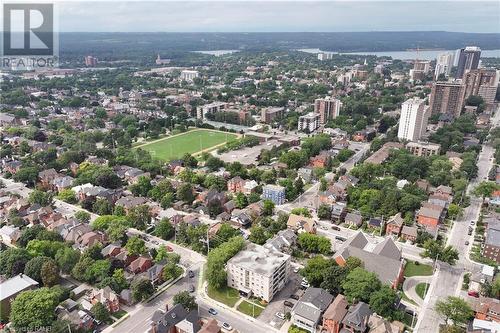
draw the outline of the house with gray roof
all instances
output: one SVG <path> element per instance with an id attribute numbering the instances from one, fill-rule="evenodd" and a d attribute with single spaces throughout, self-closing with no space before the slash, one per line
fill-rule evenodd
<path id="1" fill-rule="evenodd" d="M 349 308 L 348 312 L 342 321 L 344 326 L 340 332 L 344 333 L 357 332 L 366 332 L 368 328 L 369 319 L 373 312 L 365 302 L 359 302 Z"/>
<path id="2" fill-rule="evenodd" d="M 304 294 L 297 303 L 292 310 L 292 320 L 293 324 L 312 333 L 316 333 L 316 328 L 321 319 L 322 315 L 328 307 L 333 302 L 333 296 L 325 290 L 321 288 L 313 288 L 311 287 L 306 290 Z"/>
<path id="3" fill-rule="evenodd" d="M 482 250 L 482 254 L 483 256 L 500 263 L 500 222 L 496 221 L 493 221 L 488 223 L 486 230 L 486 235 L 484 244 L 484 248 Z"/>
<path id="4" fill-rule="evenodd" d="M 201 328 L 199 319 L 196 309 L 189 312 L 180 304 L 177 304 L 165 312 L 161 310 L 156 311 L 151 318 L 151 326 L 147 333 L 169 333 L 174 332 L 197 333 Z"/>
<path id="5" fill-rule="evenodd" d="M 0 284 L 0 314 L 2 318 L 8 318 L 10 314 L 11 308 L 11 304 L 18 294 L 24 291 L 37 288 L 39 283 L 28 276 L 24 274 L 19 274 L 1 283 Z"/>
<path id="6" fill-rule="evenodd" d="M 340 266 L 344 266 L 348 258 L 352 256 L 361 259 L 364 264 L 364 268 L 369 271 L 375 273 L 382 283 L 390 285 L 392 288 L 396 288 L 402 282 L 405 262 L 401 255 L 401 251 L 397 246 L 391 237 L 387 237 L 382 241 L 378 243 L 373 243 L 368 240 L 363 233 L 358 232 L 347 240 L 338 250 L 333 257 Z"/>

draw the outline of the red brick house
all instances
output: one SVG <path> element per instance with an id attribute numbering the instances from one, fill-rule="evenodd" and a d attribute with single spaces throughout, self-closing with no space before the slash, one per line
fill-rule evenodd
<path id="1" fill-rule="evenodd" d="M 235 193 L 243 192 L 244 188 L 245 182 L 241 177 L 237 176 L 235 177 L 234 177 L 227 182 L 227 188 L 228 192 Z"/>
<path id="2" fill-rule="evenodd" d="M 401 213 L 398 213 L 389 220 L 386 225 L 386 235 L 392 235 L 398 237 L 400 235 L 404 222 L 403 218 L 401 217 Z"/>
<path id="3" fill-rule="evenodd" d="M 136 274 L 145 272 L 147 270 L 152 267 L 153 263 L 153 261 L 149 258 L 142 256 L 141 256 L 136 259 L 130 263 L 131 264 L 127 266 L 126 270 L 131 273 Z"/>
<path id="4" fill-rule="evenodd" d="M 345 316 L 348 312 L 349 304 L 347 300 L 343 295 L 339 294 L 332 303 L 328 307 L 323 315 L 323 330 L 329 333 L 338 333 L 342 327 L 342 321 Z"/>
<path id="5" fill-rule="evenodd" d="M 119 298 L 117 294 L 108 286 L 104 288 L 93 292 L 91 298 L 91 303 L 94 305 L 98 303 L 102 303 L 106 307 L 111 314 L 120 310 Z"/>

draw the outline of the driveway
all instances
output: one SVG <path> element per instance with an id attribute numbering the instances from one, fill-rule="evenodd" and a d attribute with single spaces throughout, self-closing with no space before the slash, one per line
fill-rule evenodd
<path id="1" fill-rule="evenodd" d="M 403 291 L 407 297 L 408 297 L 416 303 L 417 303 L 419 307 L 423 304 L 424 300 L 420 298 L 416 291 L 416 286 L 421 283 L 426 283 L 430 284 L 432 280 L 432 276 L 414 276 L 412 277 L 406 278 L 403 284 Z"/>
<path id="2" fill-rule="evenodd" d="M 291 272 L 290 279 L 284 288 L 274 296 L 271 302 L 267 305 L 266 309 L 262 312 L 258 318 L 259 321 L 265 322 L 274 327 L 279 328 L 283 325 L 284 321 L 279 319 L 275 316 L 276 312 L 281 312 L 285 313 L 291 311 L 291 308 L 284 306 L 284 301 L 288 300 L 294 303 L 298 302 L 290 298 L 291 295 L 295 293 L 299 289 L 302 278 L 298 273 Z"/>

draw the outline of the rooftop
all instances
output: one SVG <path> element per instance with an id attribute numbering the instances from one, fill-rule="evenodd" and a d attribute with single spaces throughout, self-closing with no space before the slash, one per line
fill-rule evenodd
<path id="1" fill-rule="evenodd" d="M 241 251 L 228 261 L 229 264 L 245 268 L 246 270 L 254 272 L 254 273 L 266 276 L 271 276 L 277 268 L 290 259 L 290 256 L 281 252 L 277 251 L 272 248 L 266 248 L 266 247 L 250 243 L 245 249 Z"/>
<path id="2" fill-rule="evenodd" d="M 0 300 L 6 299 L 20 292 L 35 286 L 38 286 L 38 282 L 32 279 L 28 276 L 24 274 L 20 274 L 7 280 L 0 284 Z"/>

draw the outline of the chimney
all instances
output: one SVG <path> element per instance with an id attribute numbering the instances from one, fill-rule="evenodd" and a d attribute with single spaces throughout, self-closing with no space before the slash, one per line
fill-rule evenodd
<path id="1" fill-rule="evenodd" d="M 165 305 L 165 311 L 168 312 L 169 311 L 169 307 L 167 302 Z"/>

